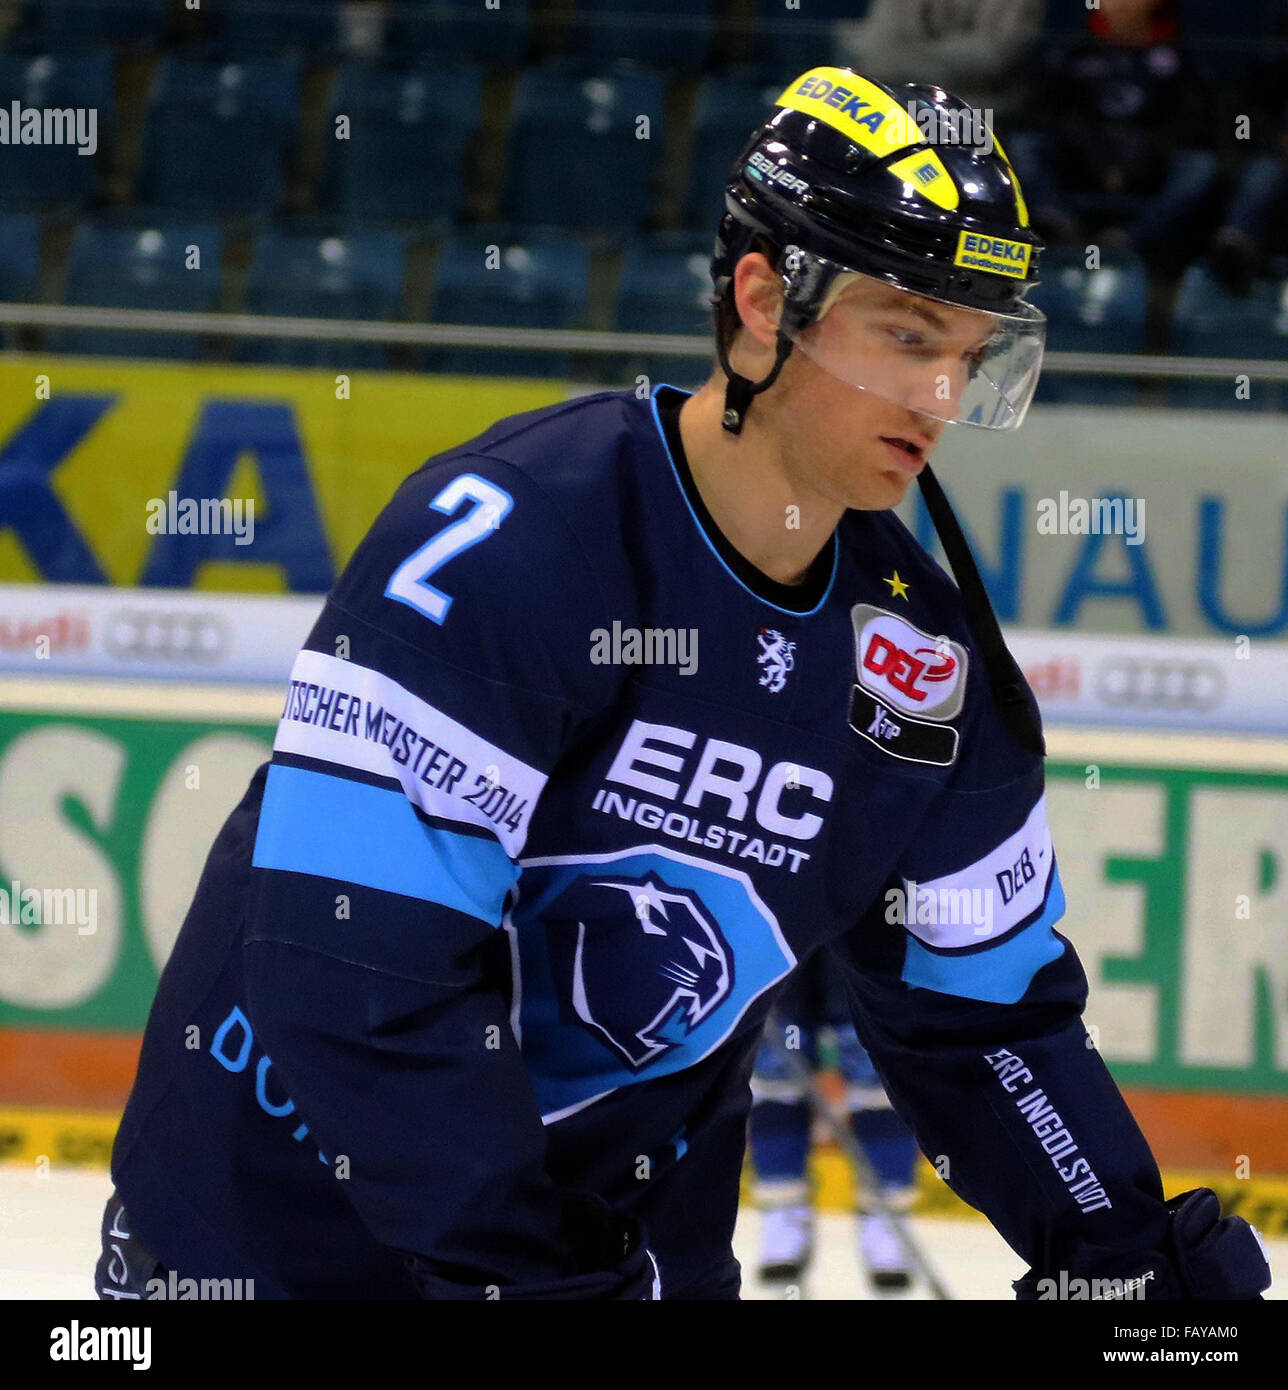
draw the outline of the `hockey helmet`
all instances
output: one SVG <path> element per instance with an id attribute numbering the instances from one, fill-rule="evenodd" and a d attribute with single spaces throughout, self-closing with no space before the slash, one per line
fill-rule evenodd
<path id="1" fill-rule="evenodd" d="M 753 396 L 772 384 L 793 346 L 845 382 L 935 418 L 993 429 L 1018 428 L 1036 389 L 1044 347 L 1045 318 L 1024 296 L 1036 282 L 1041 243 L 1031 228 L 1018 179 L 998 140 L 973 107 L 936 86 L 878 84 L 844 68 L 818 67 L 798 78 L 782 93 L 770 118 L 749 138 L 731 172 L 712 262 L 713 304 L 731 294 L 734 266 L 760 236 L 771 244 L 784 293 L 775 365 L 757 384 L 732 371 L 723 341 L 718 354 L 728 380 L 723 427 L 738 434 Z"/>

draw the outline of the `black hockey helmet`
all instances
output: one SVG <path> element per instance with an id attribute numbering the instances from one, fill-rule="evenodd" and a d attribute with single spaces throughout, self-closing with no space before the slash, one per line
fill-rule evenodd
<path id="1" fill-rule="evenodd" d="M 1035 282 L 1041 243 L 1031 228 L 1019 181 L 1000 144 L 974 107 L 933 85 L 881 85 L 844 68 L 819 67 L 792 82 L 778 99 L 772 116 L 748 139 L 731 172 L 712 261 L 713 304 L 731 292 L 734 267 L 759 235 L 773 246 L 785 296 L 774 369 L 758 384 L 733 373 L 723 343 L 719 360 L 729 378 L 724 427 L 738 433 L 752 396 L 772 384 L 793 343 L 852 384 L 889 395 L 889 369 L 867 358 L 848 369 L 842 359 L 845 338 L 832 334 L 830 344 L 807 332 L 836 301 L 838 280 L 865 276 L 902 291 L 981 313 L 981 323 L 995 330 L 970 361 L 970 385 L 940 418 L 998 429 L 1018 426 L 1035 389 L 1043 347 L 1045 319 L 1024 297 Z"/>

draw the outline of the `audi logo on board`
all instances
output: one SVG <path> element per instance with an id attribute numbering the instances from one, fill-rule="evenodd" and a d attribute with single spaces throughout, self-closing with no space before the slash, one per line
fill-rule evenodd
<path id="1" fill-rule="evenodd" d="M 228 634 L 225 622 L 214 614 L 200 612 L 124 609 L 111 614 L 105 623 L 104 642 L 109 654 L 121 660 L 164 660 L 207 664 L 217 661 L 226 651 Z"/>
<path id="2" fill-rule="evenodd" d="M 1225 676 L 1217 662 L 1199 659 L 1121 657 L 1101 663 L 1098 674 L 1097 693 L 1105 704 L 1117 707 L 1153 708 L 1175 711 L 1207 712 L 1214 709 L 1220 704 L 1225 692 Z"/>

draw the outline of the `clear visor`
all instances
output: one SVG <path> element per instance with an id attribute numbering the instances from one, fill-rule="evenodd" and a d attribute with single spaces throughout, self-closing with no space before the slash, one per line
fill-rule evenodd
<path id="1" fill-rule="evenodd" d="M 993 429 L 1015 429 L 1021 424 L 1036 388 L 1044 350 L 1046 316 L 1028 303 L 1011 313 L 985 312 L 902 290 L 876 278 L 840 267 L 829 289 L 818 321 L 800 330 L 785 330 L 795 345 L 825 371 L 848 384 L 935 419 Z"/>

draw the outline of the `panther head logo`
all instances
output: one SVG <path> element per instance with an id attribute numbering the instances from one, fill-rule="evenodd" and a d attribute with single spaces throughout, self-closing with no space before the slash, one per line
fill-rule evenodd
<path id="1" fill-rule="evenodd" d="M 569 1001 L 578 1020 L 638 1071 L 676 1047 L 729 996 L 733 986 L 733 954 L 721 931 L 693 892 L 673 889 L 651 871 L 641 878 L 583 879 L 572 885 L 545 916 L 556 977 L 566 983 Z"/>

